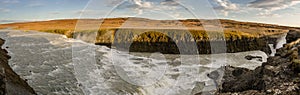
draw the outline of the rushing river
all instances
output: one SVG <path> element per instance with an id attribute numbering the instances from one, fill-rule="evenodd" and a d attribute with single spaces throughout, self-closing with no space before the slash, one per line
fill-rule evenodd
<path id="1" fill-rule="evenodd" d="M 153 53 L 154 54 L 146 53 L 128 53 L 110 49 L 110 48 L 103 46 L 98 46 L 80 41 L 81 40 L 70 39 L 61 35 L 30 31 L 31 32 L 26 32 L 7 30 L 0 30 L 0 37 L 6 41 L 2 48 L 7 49 L 11 58 L 9 64 L 17 74 L 18 74 L 24 79 L 26 79 L 30 86 L 40 95 L 64 95 L 68 94 L 77 95 L 156 95 L 181 95 L 194 94 L 201 91 L 207 91 L 215 89 L 213 80 L 209 79 L 206 74 L 218 68 L 223 65 L 228 65 L 248 68 L 253 69 L 266 61 L 267 55 L 260 51 L 254 51 L 238 53 L 234 53 L 205 55 L 182 55 L 186 60 L 184 64 L 181 61 L 180 55 Z M 247 60 L 243 57 L 247 55 L 263 56 L 263 60 Z M 195 62 L 195 58 L 199 58 L 200 62 Z"/>

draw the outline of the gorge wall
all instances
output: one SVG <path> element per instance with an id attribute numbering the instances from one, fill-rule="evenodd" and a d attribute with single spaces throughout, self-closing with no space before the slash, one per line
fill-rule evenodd
<path id="1" fill-rule="evenodd" d="M 96 31 L 97 33 L 90 31 L 86 31 L 76 32 L 71 35 L 75 38 L 84 40 L 88 42 L 94 42 L 98 45 L 105 45 L 109 47 L 115 48 L 119 50 L 123 50 L 133 52 L 159 52 L 167 54 L 176 54 L 183 53 L 190 54 L 195 53 L 195 50 L 198 50 L 199 54 L 223 53 L 227 52 L 228 53 L 242 52 L 247 51 L 260 50 L 265 52 L 268 54 L 272 53 L 269 47 L 269 40 L 270 38 L 262 36 L 253 35 L 248 33 L 238 31 L 234 31 L 214 32 L 216 31 L 207 32 L 203 30 L 191 30 L 165 29 L 112 29 L 110 30 L 100 30 Z M 86 39 L 92 37 L 90 36 L 95 34 L 99 34 L 95 37 L 96 41 Z M 212 44 L 223 47 L 218 50 L 219 47 L 212 47 L 211 48 Z M 191 45 L 194 45 L 197 49 L 191 51 Z M 212 53 L 212 48 L 214 50 Z"/>
<path id="2" fill-rule="evenodd" d="M 95 43 L 99 45 L 114 46 L 117 44 L 126 46 L 120 47 L 126 50 L 138 52 L 158 52 L 175 54 L 179 54 L 178 47 L 184 48 L 184 45 L 177 45 L 181 43 L 195 43 L 200 54 L 204 54 L 224 52 L 229 53 L 256 50 L 261 50 L 269 54 L 270 54 L 269 43 L 276 47 L 277 35 L 286 33 L 290 30 L 300 30 L 300 28 L 296 27 L 282 26 L 278 25 L 250 22 L 244 22 L 232 20 L 220 19 L 193 19 L 171 20 L 157 20 L 142 18 L 128 17 L 130 18 L 114 18 L 92 19 L 68 19 L 45 21 L 17 23 L 5 24 L 0 24 L 0 29 L 14 29 L 28 31 L 32 30 L 51 33 L 63 34 L 70 38 L 78 38 L 88 42 Z M 216 27 L 216 22 L 220 23 L 221 27 L 218 24 L 217 27 L 225 29 L 224 30 L 223 36 L 216 37 L 214 31 L 209 31 L 205 32 L 205 27 Z M 219 44 L 224 50 L 220 50 L 214 49 L 216 46 L 211 44 Z M 150 33 L 138 34 L 144 32 L 160 32 L 158 33 Z M 186 48 L 185 52 L 193 52 Z M 190 31 L 191 35 L 187 35 L 187 31 Z M 179 30 L 183 27 L 188 30 Z M 213 51 L 212 51 L 210 46 L 213 46 Z M 208 37 L 207 33 L 212 34 Z M 165 35 L 158 34 L 160 33 L 165 34 Z"/>
<path id="3" fill-rule="evenodd" d="M 287 37 L 287 43 L 290 43 L 298 39 L 299 37 L 300 39 L 300 31 L 292 30 L 291 29 L 288 33 L 286 39 Z"/>
<path id="4" fill-rule="evenodd" d="M 296 31 L 290 31 L 285 39 L 290 43 L 285 44 L 283 48 L 277 49 L 275 56 L 269 57 L 267 61 L 260 66 L 253 70 L 238 67 L 226 66 L 219 68 L 219 69 L 208 74 L 208 76 L 212 76 L 218 74 L 219 71 L 224 72 L 224 76 L 213 79 L 218 81 L 218 91 L 214 92 L 202 92 L 195 95 L 201 95 L 205 93 L 214 93 L 218 95 L 276 95 L 299 95 L 300 93 L 300 36 Z"/>

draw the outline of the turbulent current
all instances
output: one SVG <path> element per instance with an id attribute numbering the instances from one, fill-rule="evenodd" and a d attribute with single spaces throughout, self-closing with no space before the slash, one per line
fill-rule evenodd
<path id="1" fill-rule="evenodd" d="M 214 82 L 206 76 L 208 73 L 224 65 L 229 65 L 253 69 L 266 61 L 267 55 L 260 51 L 254 51 L 238 53 L 217 54 L 207 55 L 184 55 L 152 53 L 128 53 L 119 51 L 106 47 L 83 42 L 83 41 L 67 38 L 61 35 L 30 31 L 31 32 L 25 32 L 9 30 L 0 30 L 0 37 L 6 41 L 2 48 L 7 49 L 11 58 L 9 64 L 17 74 L 27 81 L 30 86 L 40 95 L 63 95 L 67 94 L 80 95 L 159 95 L 184 95 L 193 94 L 204 91 L 214 90 Z M 244 57 L 248 55 L 262 56 L 262 60 L 246 60 Z M 194 61 L 197 57 L 200 61 Z M 181 61 L 183 57 L 185 61 Z"/>

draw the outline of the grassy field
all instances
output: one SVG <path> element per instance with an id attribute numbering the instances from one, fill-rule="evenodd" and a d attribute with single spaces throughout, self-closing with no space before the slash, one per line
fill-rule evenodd
<path id="1" fill-rule="evenodd" d="M 177 40 L 188 41 L 193 39 L 197 41 L 208 40 L 222 40 L 227 39 L 234 40 L 244 38 L 252 38 L 278 34 L 285 33 L 291 30 L 300 29 L 296 27 L 291 27 L 268 24 L 246 22 L 242 22 L 230 20 L 197 20 L 193 19 L 181 20 L 154 20 L 142 18 L 108 18 L 106 19 L 75 19 L 53 20 L 49 21 L 27 22 L 20 23 L 2 24 L 0 25 L 0 29 L 10 28 L 14 29 L 27 31 L 30 30 L 34 30 L 43 32 L 56 33 L 65 35 L 71 38 L 74 34 L 78 37 L 77 33 L 81 35 L 97 32 L 96 42 L 103 43 L 109 43 L 114 40 L 112 37 L 117 37 L 116 40 L 128 41 L 132 40 L 140 42 L 166 42 L 169 40 L 168 37 Z M 205 31 L 203 24 L 216 23 L 214 22 L 218 22 L 222 24 L 223 31 Z M 114 35 L 119 34 L 121 35 Z M 127 39 L 132 38 L 134 39 Z"/>
<path id="2" fill-rule="evenodd" d="M 261 50 L 270 53 L 269 46 L 268 46 L 270 39 L 274 39 L 280 34 L 286 33 L 291 30 L 300 30 L 300 28 L 258 23 L 246 22 L 242 22 L 230 20 L 197 20 L 193 19 L 181 20 L 153 20 L 141 18 L 110 18 L 108 19 L 73 19 L 57 20 L 33 22 L 29 22 L 5 24 L 0 24 L 0 29 L 7 29 L 5 28 L 28 31 L 33 30 L 42 32 L 55 33 L 65 35 L 70 38 L 75 38 L 100 45 L 112 46 L 115 44 L 121 45 L 123 49 L 127 50 L 127 47 L 130 47 L 130 51 L 137 52 L 159 52 L 177 54 L 179 53 L 177 44 L 180 43 L 192 44 L 196 42 L 200 54 L 210 54 L 212 48 L 210 47 L 212 43 L 226 43 L 227 50 L 220 50 L 216 52 L 239 52 L 255 50 Z M 204 28 L 216 28 L 222 28 L 221 30 L 215 29 L 208 31 Z M 193 51 L 186 49 L 186 53 L 195 53 Z M 220 23 L 222 27 L 216 27 L 216 23 Z M 129 46 L 125 45 L 132 42 L 134 43 Z M 178 47 L 186 48 L 184 45 Z M 207 25 L 203 25 L 204 22 Z"/>
<path id="3" fill-rule="evenodd" d="M 235 40 L 244 38 L 248 38 L 251 39 L 260 37 L 259 35 L 251 34 L 239 31 L 229 31 L 229 30 L 222 32 L 212 31 L 208 32 L 203 30 L 189 30 L 169 29 L 125 29 L 119 28 L 117 29 L 109 29 L 93 30 L 89 30 L 77 31 L 73 33 L 66 33 L 66 31 L 60 31 L 60 34 L 68 34 L 68 37 L 75 37 L 87 35 L 91 34 L 97 34 L 96 42 L 101 43 L 111 43 L 112 41 L 117 42 L 127 41 L 127 42 L 131 41 L 138 42 L 169 42 L 170 40 L 174 40 L 175 42 L 182 41 L 188 42 L 193 41 L 199 41 L 220 40 Z M 51 31 L 51 33 L 57 33 L 58 30 L 54 31 Z"/>

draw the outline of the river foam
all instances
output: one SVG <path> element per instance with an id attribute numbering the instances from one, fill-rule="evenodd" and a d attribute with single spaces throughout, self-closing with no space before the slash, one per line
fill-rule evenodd
<path id="1" fill-rule="evenodd" d="M 47 94 L 69 94 L 104 95 L 102 94 L 111 95 L 181 95 L 192 94 L 207 90 L 215 90 L 213 81 L 206 76 L 206 74 L 224 65 L 229 65 L 253 69 L 261 64 L 261 61 L 253 60 L 247 60 L 243 57 L 247 55 L 263 56 L 262 62 L 266 61 L 267 55 L 260 51 L 254 51 L 237 53 L 202 55 L 178 55 L 154 53 L 130 53 L 114 50 L 104 46 L 99 46 L 78 40 L 67 38 L 61 35 L 30 31 L 30 32 L 13 31 L 4 30 L 0 32 L 0 38 L 4 38 L 6 42 L 3 48 L 7 48 L 11 57 L 9 64 L 22 78 L 27 79 L 29 84 L 37 93 L 42 95 Z"/>

